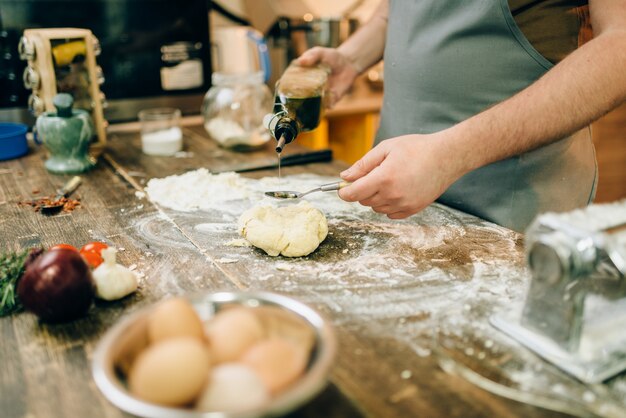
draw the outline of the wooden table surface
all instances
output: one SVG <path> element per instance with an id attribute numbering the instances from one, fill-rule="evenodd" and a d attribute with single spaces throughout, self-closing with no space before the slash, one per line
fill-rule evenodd
<path id="1" fill-rule="evenodd" d="M 49 174 L 42 166 L 46 156 L 41 148 L 22 158 L 0 163 L 0 234 L 2 251 L 66 243 L 78 246 L 98 239 L 120 248 L 117 261 L 127 266 L 134 264 L 142 275 L 139 292 L 123 300 L 109 303 L 97 302 L 85 318 L 58 325 L 43 324 L 27 312 L 0 319 L 0 417 L 118 417 L 127 415 L 109 403 L 93 383 L 90 365 L 91 355 L 101 336 L 125 314 L 172 295 L 201 291 L 259 289 L 274 291 L 299 298 L 324 313 L 335 325 L 340 346 L 328 388 L 291 416 L 332 417 L 541 417 L 561 415 L 493 395 L 458 377 L 443 372 L 429 346 L 438 315 L 451 308 L 441 296 L 450 293 L 450 305 L 472 300 L 474 290 L 489 294 L 489 282 L 505 268 L 520 285 L 525 281 L 521 242 L 518 234 L 436 205 L 401 224 L 405 235 L 418 230 L 423 238 L 439 232 L 429 219 L 452 217 L 456 225 L 439 224 L 438 228 L 454 228 L 453 239 L 446 238 L 434 248 L 416 248 L 406 239 L 401 250 L 380 249 L 383 257 L 385 251 L 396 252 L 398 271 L 381 272 L 378 264 L 360 272 L 334 273 L 333 266 L 344 269 L 369 241 L 369 228 L 349 219 L 334 223 L 329 217 L 331 232 L 336 231 L 313 255 L 299 262 L 280 258 L 282 263 L 293 263 L 299 274 L 275 269 L 276 260 L 250 248 L 226 248 L 221 237 L 198 236 L 185 216 L 158 206 L 135 195 L 151 177 L 162 177 L 202 167 L 220 171 L 242 162 L 271 161 L 277 157 L 269 150 L 243 154 L 220 149 L 198 128 L 185 128 L 186 153 L 179 158 L 149 157 L 140 153 L 137 133 L 110 134 L 108 149 L 95 168 L 83 176 L 83 183 L 73 196 L 81 199 L 81 207 L 72 212 L 47 217 L 17 203 L 22 200 L 50 194 L 70 177 Z M 283 174 L 311 173 L 334 176 L 346 165 L 334 162 L 284 168 Z M 392 222 L 370 213 L 363 218 L 379 232 L 395 227 Z M 242 260 L 231 264 L 219 263 L 220 257 L 231 256 L 237 250 Z M 254 178 L 277 175 L 273 170 L 245 174 Z M 327 266 L 327 275 L 315 270 L 317 266 Z M 382 237 L 390 242 L 395 239 L 392 231 Z M 348 252 L 348 240 L 357 242 Z M 296 145 L 288 147 L 289 152 L 299 151 Z M 480 274 L 479 267 L 493 273 Z M 262 277 L 257 271 L 270 273 Z"/>

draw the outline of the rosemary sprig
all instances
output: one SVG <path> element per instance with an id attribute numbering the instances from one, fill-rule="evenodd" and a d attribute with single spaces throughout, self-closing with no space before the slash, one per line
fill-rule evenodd
<path id="1" fill-rule="evenodd" d="M 24 251 L 11 252 L 0 255 L 0 316 L 4 316 L 9 315 L 22 309 L 22 306 L 16 294 L 17 284 L 24 271 L 24 265 L 30 250 L 22 250 Z"/>

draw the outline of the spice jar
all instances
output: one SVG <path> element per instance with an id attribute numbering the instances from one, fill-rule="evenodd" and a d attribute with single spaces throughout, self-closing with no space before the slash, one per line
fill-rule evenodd
<path id="1" fill-rule="evenodd" d="M 37 134 L 49 152 L 49 157 L 44 164 L 47 170 L 53 173 L 79 173 L 92 169 L 96 162 L 88 154 L 89 144 L 95 131 L 91 117 L 87 111 L 79 109 L 73 109 L 74 99 L 70 94 L 60 93 L 53 97 L 53 103 L 56 108 L 56 112 L 44 112 L 37 118 L 36 125 Z"/>
<path id="2" fill-rule="evenodd" d="M 205 128 L 210 137 L 219 143 L 223 147 L 243 150 L 256 148 L 266 143 L 269 139 L 269 135 L 263 124 L 263 116 L 272 109 L 272 95 L 269 89 L 263 82 L 263 71 L 252 73 L 238 74 L 212 73 L 212 86 L 205 96 L 202 108 Z"/>

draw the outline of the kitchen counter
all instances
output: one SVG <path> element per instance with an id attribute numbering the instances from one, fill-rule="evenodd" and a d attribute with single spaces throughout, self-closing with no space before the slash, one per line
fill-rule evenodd
<path id="1" fill-rule="evenodd" d="M 462 320 L 478 304 L 483 310 L 505 308 L 522 300 L 528 277 L 523 260 L 521 235 L 437 204 L 406 221 L 394 222 L 355 205 L 336 208 L 338 199 L 330 193 L 319 197 L 329 220 L 330 235 L 315 253 L 302 259 L 272 258 L 253 248 L 233 248 L 224 244 L 237 236 L 233 213 L 207 212 L 183 213 L 155 205 L 140 194 L 149 178 L 167 176 L 203 167 L 220 171 L 244 162 L 276 160 L 271 148 L 251 153 L 236 153 L 218 148 L 199 127 L 185 127 L 185 152 L 178 157 L 148 157 L 139 151 L 139 136 L 133 132 L 110 133 L 108 148 L 93 171 L 83 174 L 83 183 L 72 197 L 80 198 L 81 206 L 72 212 L 46 217 L 17 202 L 50 194 L 71 176 L 50 175 L 43 167 L 44 151 L 38 148 L 23 158 L 0 163 L 0 233 L 3 251 L 65 243 L 77 246 L 99 239 L 119 248 L 118 263 L 133 266 L 142 276 L 137 293 L 121 301 L 95 304 L 85 318 L 58 325 L 42 324 L 32 314 L 22 313 L 0 319 L 0 358 L 4 368 L 0 376 L 0 409 L 2 417 L 118 417 L 126 415 L 107 401 L 91 378 L 90 357 L 102 334 L 124 315 L 171 295 L 202 291 L 260 289 L 290 295 L 316 308 L 335 325 L 340 346 L 329 386 L 318 397 L 291 415 L 310 417 L 553 417 L 559 414 L 493 395 L 440 368 L 436 347 L 440 322 L 452 317 Z M 334 176 L 346 165 L 336 162 L 283 168 L 283 175 L 302 175 L 311 181 Z M 277 175 L 274 169 L 245 174 L 252 178 Z M 303 151 L 294 144 L 287 152 Z M 221 262 L 226 257 L 237 262 Z"/>

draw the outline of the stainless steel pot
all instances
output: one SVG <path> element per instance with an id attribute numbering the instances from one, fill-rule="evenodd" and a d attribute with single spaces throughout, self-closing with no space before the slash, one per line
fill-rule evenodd
<path id="1" fill-rule="evenodd" d="M 319 46 L 333 48 L 337 47 L 359 28 L 359 20 L 352 18 L 320 18 L 296 19 L 280 18 L 268 34 L 268 43 L 272 65 L 273 78 L 269 81 L 271 86 L 290 63 L 290 62 L 312 47 Z"/>
<path id="2" fill-rule="evenodd" d="M 306 33 L 307 49 L 316 46 L 321 46 L 333 48 L 337 47 L 351 35 L 355 32 L 359 24 L 359 20 L 352 18 L 317 18 L 305 23 L 311 28 L 304 33 Z"/>

